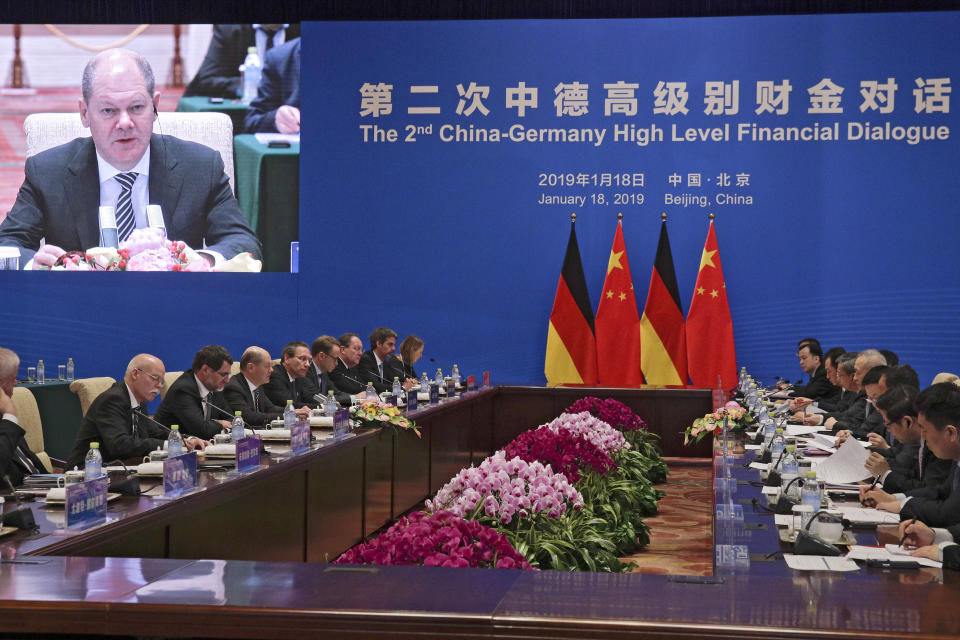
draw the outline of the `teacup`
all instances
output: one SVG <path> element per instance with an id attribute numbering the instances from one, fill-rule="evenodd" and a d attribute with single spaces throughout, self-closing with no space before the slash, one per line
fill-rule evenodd
<path id="1" fill-rule="evenodd" d="M 143 458 L 143 463 L 156 462 L 161 462 L 168 457 L 168 452 L 162 449 L 158 449 L 156 450 L 150 451 L 148 455 Z"/>
<path id="2" fill-rule="evenodd" d="M 228 433 L 219 433 L 215 434 L 213 440 L 214 444 L 229 444 L 232 440 L 232 434 Z"/>
<path id="3" fill-rule="evenodd" d="M 163 461 L 150 461 L 139 464 L 136 471 L 138 475 L 151 475 L 158 476 L 163 474 Z"/>
<path id="4" fill-rule="evenodd" d="M 66 488 L 59 486 L 55 488 L 52 488 L 47 492 L 46 499 L 52 502 L 61 502 L 65 501 L 66 493 Z"/>
<path id="5" fill-rule="evenodd" d="M 843 533 L 842 512 L 824 512 L 817 515 L 818 535 L 827 542 L 834 543 L 839 542 Z"/>
<path id="6" fill-rule="evenodd" d="M 63 477 L 65 486 L 68 485 L 82 483 L 85 478 L 84 470 L 74 469 L 65 472 Z M 58 477 L 58 487 L 60 485 Z"/>

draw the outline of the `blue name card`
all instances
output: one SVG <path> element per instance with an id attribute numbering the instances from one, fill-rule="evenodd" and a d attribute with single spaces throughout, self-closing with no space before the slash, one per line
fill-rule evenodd
<path id="1" fill-rule="evenodd" d="M 237 441 L 236 446 L 236 470 L 240 473 L 246 473 L 257 470 L 260 464 L 260 439 L 257 437 L 245 437 Z"/>
<path id="2" fill-rule="evenodd" d="M 291 428 L 291 448 L 293 452 L 297 454 L 305 452 L 310 449 L 311 433 L 309 421 L 305 420 L 301 420 L 296 422 Z"/>
<path id="3" fill-rule="evenodd" d="M 434 383 L 430 385 L 429 396 L 429 400 L 430 404 L 435 404 L 439 403 L 439 385 Z"/>
<path id="4" fill-rule="evenodd" d="M 406 395 L 407 406 L 406 407 L 407 412 L 413 412 L 417 410 L 418 402 L 417 391 L 411 389 Z"/>
<path id="5" fill-rule="evenodd" d="M 334 415 L 334 437 L 342 437 L 348 435 L 350 431 L 349 409 L 339 409 Z"/>
<path id="6" fill-rule="evenodd" d="M 168 458 L 163 463 L 163 491 L 165 496 L 178 495 L 196 488 L 197 484 L 197 453 L 192 451 L 180 455 Z"/>
<path id="7" fill-rule="evenodd" d="M 87 526 L 104 522 L 106 518 L 108 477 L 102 477 L 66 486 L 65 495 L 66 523 L 68 528 L 82 528 Z"/>

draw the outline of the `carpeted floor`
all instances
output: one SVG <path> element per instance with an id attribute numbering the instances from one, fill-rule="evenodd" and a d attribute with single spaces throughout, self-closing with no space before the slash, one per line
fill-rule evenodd
<path id="1" fill-rule="evenodd" d="M 646 520 L 651 529 L 651 540 L 646 549 L 624 559 L 636 562 L 639 566 L 633 571 L 639 573 L 712 576 L 713 562 L 713 541 L 712 524 L 713 512 L 712 465 L 710 459 L 666 458 L 669 468 L 668 482 L 658 486 L 667 493 L 661 501 L 658 516 Z"/>

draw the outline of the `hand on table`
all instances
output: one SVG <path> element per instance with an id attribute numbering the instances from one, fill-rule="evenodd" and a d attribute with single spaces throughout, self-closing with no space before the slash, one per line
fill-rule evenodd
<path id="1" fill-rule="evenodd" d="M 890 470 L 889 464 L 886 458 L 875 452 L 871 452 L 864 466 L 872 475 L 879 476 Z"/>
<path id="2" fill-rule="evenodd" d="M 897 500 L 892 500 L 884 502 L 878 501 L 876 505 L 876 509 L 893 513 L 899 513 L 901 509 L 901 502 Z"/>
<path id="3" fill-rule="evenodd" d="M 418 380 L 411 378 L 407 378 L 402 382 L 403 390 L 408 391 L 418 384 Z"/>
<path id="4" fill-rule="evenodd" d="M 210 445 L 210 442 L 197 437 L 190 436 L 184 439 L 184 445 L 187 451 L 191 451 L 195 450 L 199 448 L 200 451 L 204 451 L 206 447 Z"/>
<path id="5" fill-rule="evenodd" d="M 286 134 L 294 134 L 300 132 L 300 109 L 289 105 L 283 105 L 276 110 L 275 123 L 279 133 Z"/>
<path id="6" fill-rule="evenodd" d="M 36 270 L 44 269 L 53 267 L 57 260 L 66 253 L 63 249 L 55 245 L 47 244 L 41 247 L 35 254 L 33 260 L 33 269 Z"/>
<path id="7" fill-rule="evenodd" d="M 836 433 L 837 439 L 835 445 L 838 448 L 843 445 L 846 440 L 852 436 L 852 432 L 849 430 L 841 430 Z"/>
<path id="8" fill-rule="evenodd" d="M 874 488 L 870 489 L 869 485 L 864 485 L 860 487 L 860 497 L 861 501 L 865 506 L 872 507 L 876 507 L 879 503 L 886 502 L 895 501 L 895 498 L 891 494 L 887 493 L 881 489 Z"/>
<path id="9" fill-rule="evenodd" d="M 902 521 L 899 526 L 899 531 L 900 537 L 904 539 L 904 545 L 923 548 L 933 543 L 935 536 L 934 530 L 922 522 L 911 520 Z M 938 559 L 938 556 L 931 559 Z"/>
<path id="10" fill-rule="evenodd" d="M 826 428 L 831 429 L 833 428 L 837 421 L 835 418 L 831 417 L 826 419 L 826 420 L 823 424 Z"/>
<path id="11" fill-rule="evenodd" d="M 294 410 L 298 421 L 306 420 L 309 419 L 310 413 L 310 408 L 306 406 L 298 408 Z"/>
<path id="12" fill-rule="evenodd" d="M 867 435 L 867 439 L 870 443 L 870 447 L 874 449 L 886 449 L 890 448 L 889 445 L 884 437 L 872 432 Z"/>
<path id="13" fill-rule="evenodd" d="M 926 545 L 912 551 L 910 555 L 914 557 L 926 558 L 935 561 L 940 561 L 940 550 L 938 545 Z"/>

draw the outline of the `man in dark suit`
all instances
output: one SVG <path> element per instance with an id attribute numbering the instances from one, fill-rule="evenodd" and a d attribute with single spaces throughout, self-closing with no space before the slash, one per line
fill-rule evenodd
<path id="1" fill-rule="evenodd" d="M 386 381 L 384 363 L 395 352 L 397 333 L 386 327 L 379 327 L 370 334 L 370 350 L 364 352 L 358 365 L 359 379 L 372 383 L 378 394 L 392 389 L 392 385 Z"/>
<path id="2" fill-rule="evenodd" d="M 168 436 L 168 431 L 146 418 L 146 404 L 154 399 L 159 394 L 164 380 L 165 370 L 163 362 L 154 356 L 147 354 L 139 354 L 130 361 L 123 380 L 114 384 L 95 399 L 87 411 L 80 425 L 75 444 L 67 462 L 67 468 L 82 467 L 91 442 L 99 442 L 104 462 L 142 457 L 154 449 L 162 448 Z M 199 438 L 185 437 L 185 451 L 199 447 L 204 448 L 207 443 Z"/>
<path id="3" fill-rule="evenodd" d="M 795 386 L 792 392 L 793 396 L 817 400 L 821 398 L 831 398 L 837 394 L 836 387 L 829 382 L 826 375 L 826 371 L 822 363 L 822 352 L 818 344 L 808 343 L 800 347 L 797 354 L 801 368 L 810 376 L 808 384 L 801 386 Z"/>
<path id="4" fill-rule="evenodd" d="M 306 343 L 301 341 L 294 341 L 287 344 L 281 352 L 281 363 L 273 367 L 269 380 L 263 389 L 272 403 L 281 407 L 285 407 L 288 401 L 293 401 L 294 407 L 298 409 L 304 407 L 313 408 L 317 406 L 307 388 L 305 378 L 308 369 L 311 363 L 310 349 Z"/>
<path id="5" fill-rule="evenodd" d="M 13 389 L 16 383 L 18 369 L 20 360 L 16 353 L 8 349 L 0 348 L 0 478 L 5 475 L 9 477 L 12 483 L 17 486 L 22 485 L 24 477 L 36 473 L 46 473 L 47 470 L 37 456 L 30 450 L 25 438 L 25 431 L 19 424 L 16 408 L 12 400 Z"/>
<path id="6" fill-rule="evenodd" d="M 362 341 L 355 333 L 344 333 L 338 339 L 340 353 L 335 367 L 330 374 L 331 381 L 342 391 L 352 395 L 364 392 L 367 384 L 359 379 L 361 375 L 357 368 L 363 354 Z"/>
<path id="7" fill-rule="evenodd" d="M 305 376 L 305 385 L 308 394 L 311 398 L 318 393 L 325 395 L 333 394 L 338 403 L 344 406 L 349 406 L 352 401 L 350 394 L 339 389 L 330 376 L 332 372 L 339 363 L 340 346 L 336 338 L 328 335 L 322 335 L 315 340 L 311 346 L 312 361 Z"/>
<path id="8" fill-rule="evenodd" d="M 227 350 L 219 345 L 207 345 L 195 354 L 191 369 L 186 370 L 168 389 L 155 416 L 156 420 L 168 426 L 178 425 L 184 437 L 192 435 L 211 441 L 214 435 L 230 429 L 232 424 L 230 407 L 222 392 L 229 377 L 233 359 Z"/>
<path id="9" fill-rule="evenodd" d="M 245 62 L 249 47 L 256 47 L 262 61 L 267 51 L 288 41 L 300 36 L 300 24 L 222 24 L 213 26 L 212 37 L 204 59 L 196 74 L 184 91 L 184 96 L 200 96 L 219 97 L 233 99 L 242 95 L 242 75 L 238 68 Z"/>
<path id="10" fill-rule="evenodd" d="M 240 411 L 245 423 L 252 426 L 262 426 L 275 419 L 281 418 L 284 407 L 273 404 L 262 388 L 269 381 L 273 369 L 269 353 L 261 347 L 250 346 L 243 354 L 240 360 L 240 373 L 233 376 L 224 388 L 224 394 L 230 406 L 231 411 Z M 306 419 L 310 413 L 308 408 L 297 409 L 298 419 Z"/>
<path id="11" fill-rule="evenodd" d="M 277 132 L 287 134 L 300 133 L 300 93 L 301 39 L 297 38 L 279 47 L 275 48 L 265 55 L 263 74 L 257 97 L 251 103 L 245 119 L 245 125 L 247 133 L 264 132 Z"/>
<path id="12" fill-rule="evenodd" d="M 168 239 L 182 241 L 199 252 L 213 265 L 247 251 L 260 259 L 260 243 L 247 223 L 232 192 L 219 153 L 207 147 L 168 136 L 151 134 L 160 94 L 154 91 L 154 79 L 148 63 L 133 52 L 117 49 L 101 52 L 85 67 L 79 108 L 82 123 L 91 130 L 90 138 L 80 138 L 30 157 L 25 164 L 25 178 L 12 209 L 0 227 L 0 245 L 19 246 L 24 267 L 49 268 L 67 251 L 83 251 L 102 244 L 98 209 L 102 206 L 114 206 L 119 240 L 124 241 L 135 228 L 149 227 L 145 207 L 151 203 L 161 206 Z"/>

